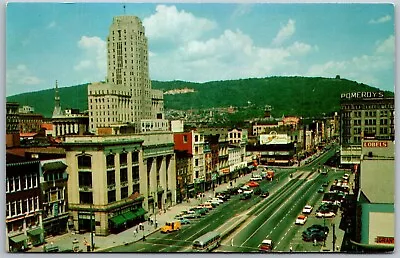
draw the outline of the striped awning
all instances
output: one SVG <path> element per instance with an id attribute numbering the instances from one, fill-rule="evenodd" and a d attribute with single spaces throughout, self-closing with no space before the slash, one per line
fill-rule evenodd
<path id="1" fill-rule="evenodd" d="M 19 243 L 26 240 L 27 238 L 27 236 L 23 234 L 19 235 L 18 235 L 10 238 L 11 241 L 15 243 Z"/>

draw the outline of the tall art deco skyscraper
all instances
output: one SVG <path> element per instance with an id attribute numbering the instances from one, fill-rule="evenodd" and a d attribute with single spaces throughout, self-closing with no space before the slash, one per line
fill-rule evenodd
<path id="1" fill-rule="evenodd" d="M 105 83 L 96 83 L 89 85 L 88 89 L 89 125 L 90 131 L 96 133 L 101 128 L 116 127 L 130 124 L 139 127 L 142 120 L 163 119 L 163 96 L 162 91 L 152 90 L 149 75 L 147 39 L 145 35 L 145 30 L 140 19 L 134 16 L 124 16 L 114 17 L 110 27 L 107 39 L 107 77 Z"/>

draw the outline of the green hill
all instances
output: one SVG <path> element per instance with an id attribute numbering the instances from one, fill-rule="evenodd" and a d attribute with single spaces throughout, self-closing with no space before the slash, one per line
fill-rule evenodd
<path id="1" fill-rule="evenodd" d="M 157 81 L 152 81 L 152 88 L 166 91 L 185 88 L 194 89 L 195 92 L 182 94 L 164 95 L 165 109 L 176 109 L 180 110 L 197 109 L 202 109 L 214 107 L 226 107 L 231 106 L 244 107 L 251 103 L 260 110 L 267 105 L 272 105 L 272 113 L 275 118 L 284 114 L 291 115 L 312 116 L 339 110 L 340 93 L 359 91 L 376 91 L 380 89 L 345 79 L 298 77 L 268 77 L 223 81 L 215 81 L 204 83 L 198 83 L 178 81 L 163 82 Z M 51 117 L 54 106 L 54 89 L 21 94 L 7 97 L 7 101 L 18 102 L 22 105 L 34 106 L 36 112 L 42 114 L 46 117 Z M 69 107 L 87 111 L 87 84 L 77 85 L 78 86 L 64 87 L 59 89 L 62 109 Z M 394 96 L 393 92 L 385 93 Z"/>

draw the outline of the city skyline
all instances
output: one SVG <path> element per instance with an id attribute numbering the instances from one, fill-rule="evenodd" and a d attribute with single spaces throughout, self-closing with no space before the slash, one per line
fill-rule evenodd
<path id="1" fill-rule="evenodd" d="M 142 19 L 149 46 L 149 71 L 151 79 L 163 81 L 180 80 L 195 82 L 260 77 L 279 76 L 342 77 L 385 90 L 394 91 L 394 7 L 390 4 L 227 4 L 208 3 L 198 4 L 174 3 L 170 4 L 136 3 L 77 3 L 73 4 L 53 3 L 9 3 L 7 7 L 6 28 L 6 96 L 53 88 L 57 79 L 60 87 L 104 80 L 107 75 L 106 40 L 112 18 L 119 15 L 133 15 Z M 42 65 L 36 64 L 39 59 Z"/>

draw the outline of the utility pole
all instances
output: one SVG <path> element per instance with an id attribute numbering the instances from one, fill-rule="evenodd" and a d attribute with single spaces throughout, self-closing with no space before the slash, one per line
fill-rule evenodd
<path id="1" fill-rule="evenodd" d="M 336 239 L 335 230 L 335 225 L 333 222 L 332 224 L 333 232 L 332 230 L 333 235 L 333 239 L 332 244 L 333 244 L 332 249 L 333 251 L 337 250 L 335 248 Z"/>

